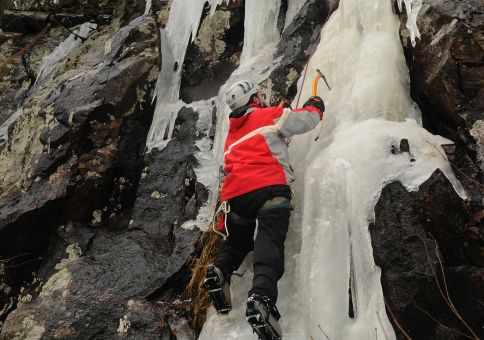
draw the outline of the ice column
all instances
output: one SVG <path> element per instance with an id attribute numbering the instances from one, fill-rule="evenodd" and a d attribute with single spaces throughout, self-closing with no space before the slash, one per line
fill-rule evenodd
<path id="1" fill-rule="evenodd" d="M 279 34 L 277 28 L 277 22 L 281 1 L 282 0 L 266 0 L 262 1 L 258 0 L 246 0 L 244 28 L 245 26 L 244 42 L 244 46 L 241 58 L 241 64 L 244 64 L 249 59 L 259 54 L 262 49 L 266 48 L 268 44 L 273 44 L 278 42 L 279 38 Z"/>

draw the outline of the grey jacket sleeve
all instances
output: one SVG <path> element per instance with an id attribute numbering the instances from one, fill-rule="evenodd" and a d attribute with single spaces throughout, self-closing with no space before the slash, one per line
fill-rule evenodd
<path id="1" fill-rule="evenodd" d="M 302 134 L 311 130 L 316 127 L 321 120 L 321 116 L 318 110 L 313 108 L 310 110 L 304 108 L 293 111 L 286 108 L 283 112 L 276 125 L 280 134 L 286 138 L 288 138 L 294 135 Z"/>

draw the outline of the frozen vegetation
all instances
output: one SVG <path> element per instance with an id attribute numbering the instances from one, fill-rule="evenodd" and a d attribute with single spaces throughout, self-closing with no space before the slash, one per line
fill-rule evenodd
<path id="1" fill-rule="evenodd" d="M 332 91 L 321 85 L 318 93 L 326 101 L 325 127 L 321 139 L 314 141 L 320 127 L 305 135 L 294 137 L 289 148 L 297 179 L 292 186 L 297 196 L 286 243 L 286 272 L 279 284 L 280 294 L 278 305 L 282 315 L 281 324 L 286 339 L 307 339 L 321 336 L 321 329 L 332 339 L 395 339 L 395 333 L 386 315 L 380 279 L 380 270 L 374 264 L 368 226 L 374 217 L 374 208 L 383 187 L 389 182 L 400 181 L 409 190 L 415 190 L 439 167 L 448 178 L 461 198 L 467 195 L 453 173 L 440 146 L 451 142 L 431 134 L 421 127 L 419 110 L 409 97 L 409 77 L 399 37 L 399 22 L 392 10 L 392 1 L 341 0 L 339 6 L 322 30 L 320 43 L 308 66 L 308 75 L 313 75 L 318 68 L 326 75 Z M 188 227 L 208 221 L 217 197 L 218 169 L 222 162 L 222 146 L 228 127 L 227 108 L 223 100 L 224 91 L 236 80 L 247 78 L 256 81 L 263 81 L 277 62 L 270 57 L 279 37 L 276 25 L 281 0 L 263 1 L 247 0 L 244 45 L 240 65 L 214 99 L 193 103 L 189 105 L 201 115 L 198 128 L 203 138 L 199 141 L 200 152 L 197 156 L 201 164 L 197 172 L 198 179 L 212 190 L 210 202 L 201 210 L 198 221 L 184 225 Z M 162 33 L 163 68 L 158 82 L 157 107 L 148 143 L 149 147 L 163 148 L 170 139 L 177 112 L 184 103 L 179 100 L 181 68 L 189 39 L 196 33 L 204 2 L 174 0 L 167 27 Z M 256 339 L 244 317 L 247 292 L 251 284 L 250 255 L 239 271 L 247 270 L 242 278 L 234 277 L 232 287 L 234 310 L 227 316 L 218 316 L 211 310 L 199 339 Z M 418 35 L 416 21 L 421 1 L 405 0 L 412 43 Z M 217 129 L 214 145 L 207 137 L 211 124 L 211 114 L 215 104 L 217 111 Z M 300 78 L 298 88 L 303 100 L 311 95 L 311 80 L 303 84 Z M 410 152 L 392 153 L 392 147 L 398 147 L 401 139 L 409 140 Z M 289 1 L 287 18 L 292 18 L 304 1 Z M 349 313 L 350 299 L 354 313 Z M 221 1 L 211 1 L 212 6 Z"/>

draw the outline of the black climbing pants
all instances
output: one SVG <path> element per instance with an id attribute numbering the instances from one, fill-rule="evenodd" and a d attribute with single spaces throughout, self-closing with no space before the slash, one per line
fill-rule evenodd
<path id="1" fill-rule="evenodd" d="M 227 227 L 229 234 L 228 238 L 222 243 L 220 251 L 214 264 L 228 275 L 237 270 L 249 251 L 254 250 L 254 275 L 252 288 L 249 292 L 249 296 L 253 293 L 269 297 L 275 305 L 278 293 L 277 282 L 282 276 L 284 272 L 284 243 L 289 224 L 291 191 L 288 185 L 276 185 L 255 190 L 229 200 L 230 212 L 227 217 Z M 254 234 L 256 227 L 256 219 L 258 224 L 256 237 L 254 242 Z"/>

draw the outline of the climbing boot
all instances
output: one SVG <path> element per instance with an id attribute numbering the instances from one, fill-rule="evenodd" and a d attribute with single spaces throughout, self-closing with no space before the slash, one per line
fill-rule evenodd
<path id="1" fill-rule="evenodd" d="M 252 327 L 254 332 L 257 334 L 260 340 L 280 340 L 282 336 L 282 331 L 278 321 L 281 317 L 275 305 L 270 300 L 268 297 L 264 297 L 254 294 L 249 297 L 247 302 L 246 319 Z"/>
<path id="2" fill-rule="evenodd" d="M 232 307 L 231 304 L 230 286 L 228 280 L 221 270 L 217 267 L 213 265 L 209 265 L 206 272 L 206 277 L 204 281 L 205 286 L 212 300 L 214 306 L 218 314 L 228 314 Z"/>

